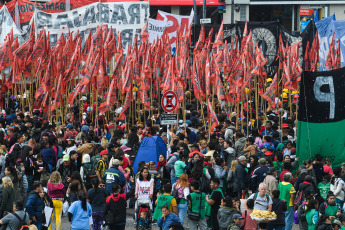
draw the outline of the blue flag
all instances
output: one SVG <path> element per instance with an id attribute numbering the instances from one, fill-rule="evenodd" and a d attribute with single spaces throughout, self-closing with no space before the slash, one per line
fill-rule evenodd
<path id="1" fill-rule="evenodd" d="M 317 8 L 314 14 L 314 22 L 318 22 L 319 20 L 319 11 Z"/>
<path id="2" fill-rule="evenodd" d="M 316 26 L 318 30 L 319 40 L 319 53 L 320 67 L 320 71 L 325 71 L 329 70 L 325 67 L 327 57 L 329 50 L 329 46 L 332 41 L 333 32 L 335 31 L 335 25 L 334 27 L 335 18 L 335 14 L 331 16 L 323 19 L 315 23 Z"/>

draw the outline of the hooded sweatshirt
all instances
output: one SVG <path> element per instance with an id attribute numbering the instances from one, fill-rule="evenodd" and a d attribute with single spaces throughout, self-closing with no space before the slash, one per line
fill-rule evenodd
<path id="1" fill-rule="evenodd" d="M 246 137 L 242 137 L 238 139 L 235 143 L 235 148 L 234 146 L 235 152 L 238 157 L 243 155 L 244 157 L 246 154 L 243 150 L 246 143 Z"/>
<path id="2" fill-rule="evenodd" d="M 241 215 L 241 213 L 239 212 L 234 208 L 225 207 L 221 206 L 218 212 L 217 217 L 220 229 L 227 229 L 227 228 L 230 224 L 231 223 L 233 214 L 235 214 L 236 213 Z"/>

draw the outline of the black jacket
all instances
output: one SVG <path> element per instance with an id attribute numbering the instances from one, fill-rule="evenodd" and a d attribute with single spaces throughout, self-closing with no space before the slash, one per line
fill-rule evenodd
<path id="1" fill-rule="evenodd" d="M 132 186 L 130 192 L 128 193 L 123 193 L 115 196 L 113 195 L 109 196 L 106 200 L 106 206 L 104 214 L 105 218 L 106 224 L 110 226 L 110 229 L 116 225 L 122 225 L 126 224 L 126 209 L 127 203 L 126 201 L 134 195 L 135 187 L 136 186 Z M 111 213 L 113 218 L 112 219 L 110 223 L 106 221 L 108 218 L 106 217 L 108 213 Z"/>
<path id="2" fill-rule="evenodd" d="M 250 177 L 249 173 L 245 170 L 245 166 L 239 163 L 236 167 L 235 172 L 235 177 L 237 180 L 238 181 L 237 186 L 238 192 L 241 192 L 241 190 L 247 190 L 249 189 L 250 181 Z"/>
<path id="3" fill-rule="evenodd" d="M 285 216 L 284 212 L 287 210 L 287 206 L 285 202 L 279 199 L 275 198 L 273 198 L 272 201 L 273 201 L 272 208 L 272 212 L 274 211 L 276 213 L 277 217 L 278 218 L 274 221 L 270 222 L 270 224 L 274 224 L 285 225 Z"/>
<path id="4" fill-rule="evenodd" d="M 308 184 L 303 182 L 303 184 L 302 182 L 299 186 L 299 191 L 302 191 L 306 198 L 307 197 L 313 195 L 317 194 L 316 193 L 312 184 Z"/>

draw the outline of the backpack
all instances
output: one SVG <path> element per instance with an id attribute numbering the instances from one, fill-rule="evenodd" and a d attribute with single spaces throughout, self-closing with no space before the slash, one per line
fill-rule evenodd
<path id="1" fill-rule="evenodd" d="M 29 228 L 26 222 L 25 221 L 27 213 L 25 212 L 24 218 L 22 219 L 15 213 L 13 212 L 12 214 L 18 219 L 20 223 L 19 230 L 29 230 Z"/>
<path id="2" fill-rule="evenodd" d="M 294 201 L 294 205 L 300 206 L 304 200 L 304 195 L 303 190 L 299 190 L 297 193 L 297 194 Z"/>
<path id="3" fill-rule="evenodd" d="M 204 194 L 209 194 L 213 191 L 212 190 L 210 187 L 211 180 L 209 179 L 204 175 L 202 175 L 199 180 L 200 186 L 200 191 L 206 193 Z"/>
<path id="4" fill-rule="evenodd" d="M 85 186 L 88 188 L 92 188 L 92 182 L 91 182 L 92 180 L 97 178 L 97 176 L 93 166 L 92 165 L 90 169 L 86 168 L 88 167 L 82 166 L 84 171 L 84 176 L 85 180 L 84 178 Z"/>
<path id="5" fill-rule="evenodd" d="M 258 194 L 258 193 L 255 193 L 253 199 L 254 203 L 257 198 Z M 265 194 L 266 196 L 267 203 L 269 203 L 269 195 L 267 194 Z"/>
<path id="6" fill-rule="evenodd" d="M 91 160 L 92 165 L 93 163 L 93 168 L 97 168 L 97 165 L 99 161 L 99 160 L 103 159 L 101 157 L 101 155 L 97 154 L 98 155 L 93 156 Z"/>

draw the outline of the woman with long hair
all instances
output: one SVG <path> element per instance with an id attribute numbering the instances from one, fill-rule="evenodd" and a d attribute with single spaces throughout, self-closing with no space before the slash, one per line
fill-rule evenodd
<path id="1" fill-rule="evenodd" d="M 175 199 L 177 198 L 177 208 L 180 220 L 181 220 L 182 225 L 184 224 L 184 220 L 186 216 L 188 208 L 187 196 L 190 194 L 189 186 L 188 175 L 184 173 L 183 173 L 177 181 L 172 187 L 173 191 L 174 192 L 171 192 L 176 194 Z"/>
<path id="2" fill-rule="evenodd" d="M 104 218 L 104 212 L 106 205 L 106 198 L 110 195 L 108 191 L 105 189 L 105 185 L 100 185 L 99 179 L 95 179 L 91 181 L 93 188 L 89 189 L 87 195 L 87 202 L 91 204 L 92 210 L 92 214 L 93 222 L 92 229 L 95 230 L 99 230 L 101 229 Z"/>
<path id="3" fill-rule="evenodd" d="M 15 201 L 15 197 L 14 193 L 13 184 L 11 178 L 7 176 L 5 176 L 2 180 L 3 187 L 2 192 L 2 197 L 0 209 L 0 215 L 1 219 L 3 217 L 5 212 L 7 212 L 11 213 L 13 210 L 13 202 Z"/>
<path id="4" fill-rule="evenodd" d="M 59 172 L 58 171 L 54 171 L 51 175 L 49 181 L 47 182 L 48 194 L 49 196 L 52 200 L 53 205 L 53 209 L 52 218 L 53 218 L 55 213 L 56 223 L 56 230 L 60 230 L 61 226 L 61 220 L 62 210 L 63 200 L 64 202 L 65 189 L 63 184 L 61 180 L 61 176 Z M 52 230 L 52 224 L 51 223 L 48 230 Z"/>
<path id="5" fill-rule="evenodd" d="M 167 170 L 166 165 L 167 161 L 165 156 L 164 154 L 160 154 L 159 156 L 159 160 L 156 167 L 156 171 L 158 172 L 157 179 L 158 177 L 161 181 L 164 177 L 166 179 L 170 179 L 170 175 Z"/>
<path id="6" fill-rule="evenodd" d="M 237 160 L 233 160 L 231 163 L 231 166 L 228 172 L 228 175 L 226 180 L 227 182 L 227 188 L 228 194 L 232 197 L 237 197 L 238 195 L 238 191 L 236 191 L 236 183 L 237 183 L 235 175 L 235 170 L 238 164 L 238 162 Z"/>
<path id="7" fill-rule="evenodd" d="M 149 173 L 149 169 L 147 167 L 143 167 L 140 172 L 139 177 L 136 182 L 135 193 L 135 198 L 138 199 L 144 199 L 148 200 L 149 198 L 151 201 L 153 194 L 154 184 L 154 180 L 150 177 Z"/>
<path id="8" fill-rule="evenodd" d="M 33 157 L 34 152 L 32 147 L 28 146 L 24 146 L 24 147 L 22 150 L 22 154 L 21 158 L 25 168 L 25 174 L 27 178 L 28 184 L 28 192 L 32 191 L 31 190 L 31 188 L 34 182 L 35 175 L 37 172 L 35 159 Z"/>
<path id="9" fill-rule="evenodd" d="M 19 188 L 20 180 L 17 173 L 16 169 L 13 167 L 7 166 L 4 171 L 5 175 L 9 177 L 11 179 L 13 186 L 15 198 L 15 200 L 21 200 L 22 198 L 20 191 L 20 186 Z"/>
<path id="10" fill-rule="evenodd" d="M 91 205 L 87 202 L 85 195 L 83 191 L 79 191 L 77 196 L 78 200 L 72 203 L 73 204 L 69 207 L 68 212 L 69 219 L 72 223 L 71 226 L 71 230 L 82 230 L 89 229 L 89 220 L 92 215 L 92 209 Z"/>
<path id="11" fill-rule="evenodd" d="M 83 190 L 86 195 L 87 191 L 84 185 L 83 181 L 79 172 L 78 171 L 74 171 L 71 175 L 70 182 L 72 183 L 74 181 L 78 181 L 82 190 Z M 70 194 L 70 190 L 68 189 L 67 193 Z"/>

